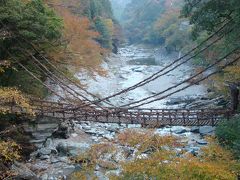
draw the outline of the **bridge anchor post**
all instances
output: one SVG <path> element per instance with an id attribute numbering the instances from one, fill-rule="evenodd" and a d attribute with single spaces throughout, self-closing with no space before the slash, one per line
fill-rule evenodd
<path id="1" fill-rule="evenodd" d="M 239 86 L 233 83 L 229 83 L 228 86 L 230 90 L 231 100 L 231 107 L 232 113 L 234 113 L 238 110 L 239 102 Z"/>

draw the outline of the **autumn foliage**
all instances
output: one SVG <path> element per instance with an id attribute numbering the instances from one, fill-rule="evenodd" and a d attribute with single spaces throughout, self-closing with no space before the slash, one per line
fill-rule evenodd
<path id="1" fill-rule="evenodd" d="M 102 157 L 107 157 L 113 152 L 118 151 L 117 147 L 126 147 L 134 149 L 135 154 L 132 159 L 120 162 L 117 166 L 120 166 L 121 171 L 119 175 L 109 175 L 109 178 L 113 180 L 151 179 L 176 180 L 187 180 L 191 179 L 200 180 L 210 180 L 214 179 L 221 180 L 235 180 L 239 174 L 239 164 L 233 157 L 232 153 L 219 145 L 216 139 L 212 138 L 207 139 L 210 145 L 202 148 L 198 156 L 194 156 L 183 149 L 185 145 L 181 139 L 173 136 L 161 136 L 156 134 L 150 130 L 138 130 L 130 129 L 122 132 L 112 141 L 98 144 L 93 146 L 86 154 L 78 156 L 75 160 L 75 162 L 81 164 L 82 170 L 73 174 L 72 179 L 86 179 L 89 177 L 96 178 L 94 173 L 96 166 L 100 164 L 108 169 L 116 169 L 116 165 L 112 162 L 105 162 L 102 165 Z M 140 155 L 145 154 L 145 157 Z"/>
<path id="2" fill-rule="evenodd" d="M 27 113 L 33 115 L 34 113 L 32 109 L 30 104 L 29 103 L 28 99 L 24 97 L 22 93 L 18 90 L 13 88 L 0 88 L 0 95 L 1 93 L 0 100 L 0 114 L 12 113 L 11 112 L 11 106 L 12 106 L 24 109 L 26 112 Z"/>
<path id="3" fill-rule="evenodd" d="M 143 144 L 147 144 L 151 146 L 145 146 L 145 148 L 155 147 L 150 155 L 146 158 L 138 158 L 133 161 L 127 162 L 122 164 L 123 170 L 120 176 L 113 176 L 112 179 L 171 179 L 176 180 L 180 179 L 183 180 L 194 179 L 198 180 L 207 179 L 211 180 L 214 179 L 221 179 L 232 180 L 236 179 L 239 172 L 239 166 L 238 162 L 234 160 L 231 152 L 223 148 L 217 143 L 215 139 L 209 139 L 209 146 L 202 148 L 201 155 L 197 157 L 191 155 L 183 151 L 182 152 L 176 151 L 175 147 L 181 147 L 182 145 L 178 140 L 173 137 L 163 137 L 156 135 L 150 135 L 149 132 L 145 133 L 134 132 L 134 137 L 132 132 L 124 132 L 124 134 L 120 134 L 120 139 L 122 139 L 122 136 L 126 137 L 128 136 L 130 141 L 127 140 L 129 145 L 136 146 L 141 148 Z M 138 138 L 138 142 L 136 141 Z"/>

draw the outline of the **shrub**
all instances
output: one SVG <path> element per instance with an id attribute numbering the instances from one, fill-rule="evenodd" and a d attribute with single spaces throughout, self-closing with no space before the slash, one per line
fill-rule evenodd
<path id="1" fill-rule="evenodd" d="M 91 177 L 91 179 L 97 179 L 94 174 L 94 172 L 96 165 L 101 163 L 102 165 L 104 162 L 105 167 L 107 167 L 110 169 L 114 169 L 115 167 L 115 165 L 111 163 L 106 163 L 108 162 L 101 161 L 101 157 L 105 155 L 106 154 L 111 153 L 116 151 L 116 149 L 114 145 L 106 142 L 107 143 L 102 143 L 93 145 L 89 151 L 83 154 L 81 154 L 73 159 L 74 162 L 80 164 L 82 168 L 81 167 L 81 171 L 73 173 L 71 177 L 69 178 L 72 180 L 84 179 L 88 179 L 88 177 Z"/>
<path id="2" fill-rule="evenodd" d="M 240 159 L 240 121 L 240 117 L 238 116 L 233 118 L 229 121 L 226 120 L 222 122 L 217 126 L 216 131 L 216 135 L 220 143 L 224 146 L 231 149 L 236 157 L 239 159 Z"/>
<path id="3" fill-rule="evenodd" d="M 14 162 L 12 161 L 20 159 L 20 155 L 19 153 L 20 149 L 21 149 L 19 145 L 13 141 L 6 142 L 4 141 L 0 141 L 0 158 L 1 162 L 5 163 Z"/>
<path id="4" fill-rule="evenodd" d="M 218 145 L 218 143 L 214 139 L 209 142 L 209 146 L 202 149 L 202 155 L 199 157 L 195 157 L 191 155 L 185 155 L 182 157 L 178 157 L 176 153 L 172 150 L 161 149 L 151 154 L 148 158 L 144 159 L 136 159 L 133 161 L 124 163 L 122 166 L 123 170 L 120 176 L 112 176 L 111 179 L 122 179 L 126 180 L 139 179 L 158 179 L 169 180 L 167 179 L 178 180 L 178 179 L 185 180 L 191 179 L 200 180 L 210 180 L 214 179 L 223 180 L 235 180 L 239 174 L 238 163 L 233 158 L 231 152 Z"/>
<path id="5" fill-rule="evenodd" d="M 175 148 L 181 146 L 181 144 L 176 137 L 170 136 L 160 136 L 156 134 L 154 134 L 154 132 L 150 130 L 148 131 L 143 131 L 131 129 L 129 130 L 127 130 L 119 134 L 117 138 L 118 142 L 122 145 L 133 147 L 138 149 L 139 153 L 141 153 L 145 151 L 151 151 L 153 152 L 161 150 L 167 145 L 169 150 L 170 149 Z"/>

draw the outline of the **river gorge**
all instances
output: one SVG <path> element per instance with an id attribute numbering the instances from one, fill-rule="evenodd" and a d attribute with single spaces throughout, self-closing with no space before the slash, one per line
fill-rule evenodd
<path id="1" fill-rule="evenodd" d="M 32 138 L 31 142 L 39 148 L 31 154 L 31 158 L 27 164 L 15 164 L 14 168 L 19 170 L 22 169 L 29 169 L 24 173 L 43 180 L 67 179 L 73 172 L 77 172 L 81 170 L 81 165 L 74 163 L 71 159 L 76 156 L 87 153 L 93 145 L 99 145 L 107 143 L 115 147 L 115 151 L 112 151 L 100 157 L 101 163 L 98 163 L 94 169 L 94 176 L 101 180 L 108 179 L 109 175 L 114 174 L 119 174 L 121 170 L 120 162 L 130 161 L 136 158 L 146 158 L 149 153 L 144 153 L 138 154 L 136 149 L 121 145 L 116 139 L 119 133 L 123 133 L 124 131 L 134 129 L 140 132 L 145 132 L 150 131 L 138 125 L 115 124 L 74 121 L 74 130 L 65 122 L 59 123 L 57 119 L 51 118 L 39 118 L 36 125 L 33 127 L 25 123 L 25 130 L 31 134 Z M 86 71 L 81 71 L 75 75 L 84 84 L 88 91 L 96 95 L 100 98 L 113 94 L 142 80 L 155 73 L 167 65 L 174 59 L 178 58 L 178 53 L 167 54 L 164 50 L 140 45 L 133 45 L 120 48 L 118 54 L 112 54 L 103 61 L 102 67 L 107 73 L 106 77 L 95 74 L 94 76 Z M 118 106 L 152 95 L 169 87 L 191 76 L 194 72 L 191 64 L 186 64 L 164 76 L 152 82 L 125 94 L 111 99 L 111 103 Z M 214 128 L 205 126 L 203 127 L 166 127 L 150 130 L 155 134 L 162 136 L 172 135 L 180 138 L 186 145 L 180 149 L 175 149 L 197 155 L 201 147 L 207 145 L 207 141 L 203 138 L 214 133 Z M 166 99 L 144 106 L 146 108 L 185 108 L 192 105 L 197 102 L 201 101 L 203 102 L 208 101 L 206 97 L 208 92 L 206 87 L 199 83 L 184 91 Z M 53 95 L 50 99 L 58 100 Z M 109 168 L 106 164 L 110 164 L 114 167 Z M 61 92 L 60 86 L 57 90 Z"/>

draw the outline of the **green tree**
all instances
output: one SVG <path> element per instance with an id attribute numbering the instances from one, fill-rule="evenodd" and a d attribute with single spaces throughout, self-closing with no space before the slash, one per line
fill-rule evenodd
<path id="1" fill-rule="evenodd" d="M 240 35 L 240 5 L 239 0 L 227 0 L 229 1 L 221 0 L 209 0 L 205 1 L 201 0 L 185 0 L 185 4 L 182 11 L 182 15 L 187 18 L 189 18 L 191 23 L 193 27 L 192 35 L 194 39 L 199 39 L 204 33 L 204 36 L 208 35 L 213 33 L 226 24 L 227 24 L 223 30 L 215 35 L 220 37 L 220 34 L 224 34 L 224 38 L 206 51 L 201 57 L 205 62 L 202 64 L 207 64 L 212 61 L 218 57 L 222 56 L 227 53 L 236 48 L 240 48 L 239 33 Z M 235 63 L 231 68 L 229 68 L 218 77 L 215 79 L 214 83 L 217 90 L 221 92 L 226 91 L 225 87 L 222 85 L 224 81 L 239 82 L 240 72 L 238 71 L 239 67 L 239 63 Z M 233 28 L 234 28 L 231 33 L 227 33 Z M 234 54 L 235 56 L 239 55 L 239 52 Z M 233 76 L 230 74 L 236 74 Z"/>
<path id="2" fill-rule="evenodd" d="M 182 15 L 185 17 L 190 18 L 190 22 L 193 26 L 193 37 L 196 39 L 201 33 L 205 31 L 209 33 L 214 32 L 222 26 L 229 21 L 231 21 L 225 31 L 228 31 L 231 27 L 236 26 L 235 32 L 229 34 L 225 36 L 225 43 L 224 41 L 225 48 L 222 48 L 223 52 L 228 51 L 230 48 L 235 47 L 240 45 L 240 42 L 235 40 L 239 39 L 240 28 L 240 4 L 238 0 L 230 0 L 226 1 L 222 0 L 209 0 L 205 1 L 199 0 L 187 0 L 184 7 L 183 6 Z"/>
<path id="3" fill-rule="evenodd" d="M 109 30 L 107 26 L 102 18 L 96 18 L 95 23 L 96 30 L 100 33 L 99 39 L 98 37 L 97 40 L 104 48 L 111 48 L 111 36 Z"/>
<path id="4" fill-rule="evenodd" d="M 26 72 L 19 68 L 15 61 L 16 60 L 22 63 L 35 72 L 39 78 L 44 80 L 45 76 L 35 68 L 33 68 L 32 62 L 22 51 L 26 51 L 30 53 L 35 53 L 29 42 L 34 44 L 38 46 L 44 53 L 48 53 L 51 49 L 56 43 L 61 36 L 62 21 L 58 18 L 52 10 L 46 6 L 42 0 L 32 0 L 28 1 L 20 0 L 1 0 L 0 9 L 0 61 L 6 61 L 10 62 L 11 66 L 15 65 L 14 66 L 18 71 L 8 67 L 5 72 L 1 75 L 0 80 L 0 85 L 7 86 L 17 86 L 21 89 L 27 92 L 31 93 L 36 92 L 36 94 L 42 96 L 44 95 L 44 91 L 40 89 L 44 89 L 42 85 L 32 79 Z"/>

